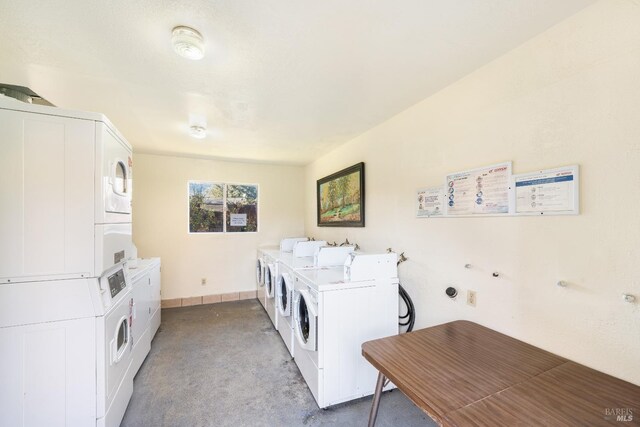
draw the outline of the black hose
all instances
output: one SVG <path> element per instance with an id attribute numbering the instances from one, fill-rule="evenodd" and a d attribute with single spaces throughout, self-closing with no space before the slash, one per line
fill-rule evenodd
<path id="1" fill-rule="evenodd" d="M 412 301 L 410 297 L 404 288 L 399 284 L 399 293 L 407 308 L 407 313 L 404 315 L 400 315 L 399 318 L 400 319 L 399 324 L 402 327 L 407 327 L 406 332 L 412 332 L 415 322 L 415 308 Z"/>

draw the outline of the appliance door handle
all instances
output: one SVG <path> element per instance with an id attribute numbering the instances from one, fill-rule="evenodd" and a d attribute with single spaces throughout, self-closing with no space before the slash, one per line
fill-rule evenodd
<path id="1" fill-rule="evenodd" d="M 317 310 L 314 305 L 310 303 L 312 300 L 310 292 L 306 290 L 301 290 L 299 291 L 302 297 L 305 297 L 306 305 L 307 305 L 307 309 L 309 312 L 310 317 L 317 318 Z"/>

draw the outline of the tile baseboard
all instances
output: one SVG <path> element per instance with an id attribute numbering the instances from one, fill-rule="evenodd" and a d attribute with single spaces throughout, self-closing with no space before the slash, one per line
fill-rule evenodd
<path id="1" fill-rule="evenodd" d="M 215 294 L 195 297 L 190 297 L 161 300 L 161 308 L 167 308 L 185 307 L 189 306 L 212 304 L 223 302 L 236 301 L 240 300 L 253 299 L 257 298 L 257 291 L 242 291 L 238 292 L 235 292 L 219 294 Z"/>

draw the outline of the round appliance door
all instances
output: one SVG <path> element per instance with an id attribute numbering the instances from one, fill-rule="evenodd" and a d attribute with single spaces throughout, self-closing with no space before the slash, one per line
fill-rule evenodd
<path id="1" fill-rule="evenodd" d="M 130 295 L 126 295 L 112 306 L 109 313 L 105 315 L 104 321 L 105 357 L 105 390 L 106 404 L 105 408 L 109 408 L 113 400 L 117 394 L 121 383 L 126 374 L 131 362 L 133 354 L 131 348 L 132 341 L 130 319 Z"/>
<path id="2" fill-rule="evenodd" d="M 274 290 L 276 286 L 275 280 L 276 282 L 275 265 L 273 264 L 268 264 L 268 268 L 266 269 L 265 276 L 265 284 L 266 288 L 267 298 L 274 298 L 275 294 Z"/>
<path id="3" fill-rule="evenodd" d="M 118 157 L 111 160 L 108 182 L 109 184 L 105 190 L 105 212 L 131 214 L 131 204 L 132 182 L 131 171 L 128 164 L 128 161 Z"/>
<path id="4" fill-rule="evenodd" d="M 127 165 L 122 160 L 118 159 L 118 160 L 114 162 L 113 181 L 113 190 L 117 195 L 122 196 L 127 196 L 129 192 L 128 185 L 128 179 L 129 175 Z"/>
<path id="5" fill-rule="evenodd" d="M 112 349 L 111 353 L 112 357 L 111 363 L 119 363 L 122 359 L 127 349 L 130 342 L 130 327 L 128 321 L 128 316 L 122 316 L 118 321 L 115 333 L 112 342 L 111 340 Z"/>
<path id="6" fill-rule="evenodd" d="M 305 290 L 295 291 L 295 299 L 293 308 L 294 318 L 294 328 L 296 337 L 298 342 L 303 349 L 311 351 L 317 351 L 317 309 L 316 304 L 308 291 Z"/>
<path id="7" fill-rule="evenodd" d="M 278 309 L 280 313 L 283 317 L 290 317 L 292 309 L 291 311 L 293 293 L 293 289 L 291 276 L 287 273 L 283 273 L 279 278 L 276 290 L 277 290 L 277 303 Z"/>

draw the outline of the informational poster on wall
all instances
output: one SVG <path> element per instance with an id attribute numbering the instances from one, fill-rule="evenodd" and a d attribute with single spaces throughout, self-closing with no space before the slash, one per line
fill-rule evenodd
<path id="1" fill-rule="evenodd" d="M 532 173 L 513 175 L 513 185 L 515 192 L 513 212 L 517 215 L 548 215 L 579 214 L 579 184 L 578 175 L 579 169 L 577 165 L 539 171 Z"/>
<path id="2" fill-rule="evenodd" d="M 451 174 L 446 177 L 445 198 L 445 212 L 447 216 L 471 216 L 494 215 L 509 215 L 512 195 L 510 190 L 512 163 L 508 162 L 476 169 Z"/>
<path id="3" fill-rule="evenodd" d="M 444 192 L 442 187 L 436 187 L 434 188 L 427 188 L 418 190 L 416 195 L 417 209 L 417 217 L 425 217 L 442 216 L 444 212 Z"/>

